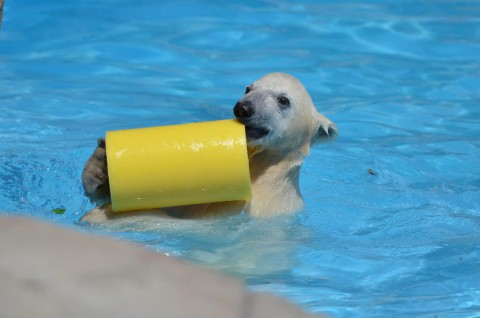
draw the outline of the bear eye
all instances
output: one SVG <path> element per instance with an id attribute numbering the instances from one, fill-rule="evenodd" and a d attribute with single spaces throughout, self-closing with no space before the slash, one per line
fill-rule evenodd
<path id="1" fill-rule="evenodd" d="M 290 101 L 287 97 L 281 96 L 280 98 L 279 96 L 277 100 L 278 102 L 281 106 L 284 109 L 290 106 Z"/>
<path id="2" fill-rule="evenodd" d="M 247 93 L 251 92 L 252 88 L 252 85 L 250 85 L 246 87 L 246 88 L 245 94 L 249 94 Z"/>

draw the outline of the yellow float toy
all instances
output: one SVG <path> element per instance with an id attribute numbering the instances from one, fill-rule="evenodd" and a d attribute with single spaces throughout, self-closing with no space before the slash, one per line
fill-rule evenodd
<path id="1" fill-rule="evenodd" d="M 251 199 L 251 190 L 246 139 L 244 126 L 234 119 L 207 122 L 107 132 L 106 139 L 108 171 L 113 212 L 117 212 L 205 203 Z"/>

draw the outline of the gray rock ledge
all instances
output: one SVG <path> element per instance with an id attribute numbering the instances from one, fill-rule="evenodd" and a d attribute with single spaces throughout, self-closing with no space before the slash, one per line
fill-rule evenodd
<path id="1" fill-rule="evenodd" d="M 135 245 L 111 239 L 89 235 L 24 218 L 0 217 L 0 317 L 70 318 L 75 317 L 155 317 L 246 318 L 269 317 L 283 318 L 292 317 L 318 317 L 303 312 L 296 306 L 269 294 L 247 292 L 242 283 L 232 278 L 145 249 Z"/>

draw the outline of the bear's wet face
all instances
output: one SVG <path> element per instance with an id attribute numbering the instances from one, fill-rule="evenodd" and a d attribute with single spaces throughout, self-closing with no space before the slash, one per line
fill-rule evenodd
<path id="1" fill-rule="evenodd" d="M 265 76 L 247 86 L 243 97 L 238 100 L 233 110 L 236 119 L 244 125 L 249 146 L 280 152 L 291 152 L 309 146 L 314 143 L 324 142 L 333 139 L 338 134 L 335 125 L 324 116 L 317 112 L 308 92 L 298 80 L 288 74 L 274 73 Z"/>

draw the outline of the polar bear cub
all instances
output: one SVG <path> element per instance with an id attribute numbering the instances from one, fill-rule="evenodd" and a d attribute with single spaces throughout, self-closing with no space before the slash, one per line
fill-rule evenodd
<path id="1" fill-rule="evenodd" d="M 122 213 L 112 214 L 110 204 L 95 208 L 83 217 L 81 221 L 98 222 L 146 214 L 151 215 L 160 214 L 164 216 L 183 218 L 191 218 L 238 213 L 244 211 L 255 217 L 266 217 L 297 212 L 302 209 L 304 203 L 299 187 L 299 176 L 302 163 L 309 154 L 311 145 L 334 139 L 337 135 L 337 129 L 334 123 L 317 111 L 306 89 L 295 77 L 284 73 L 271 73 L 259 79 L 247 87 L 245 94 L 236 104 L 233 110 L 236 119 L 245 125 L 250 165 L 250 175 L 253 195 L 251 202 L 225 202 L 168 208 L 160 210 L 138 211 L 130 213 Z M 99 198 L 99 192 L 105 192 L 102 183 L 108 182 L 108 175 L 98 176 L 99 166 L 105 166 L 104 145 L 98 148 L 86 164 L 82 177 L 85 193 L 92 198 Z M 100 173 L 106 174 L 105 168 Z"/>

